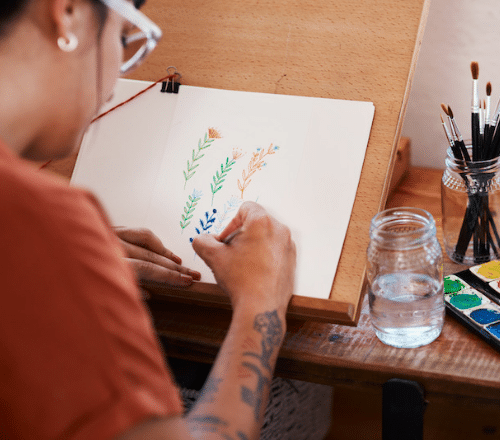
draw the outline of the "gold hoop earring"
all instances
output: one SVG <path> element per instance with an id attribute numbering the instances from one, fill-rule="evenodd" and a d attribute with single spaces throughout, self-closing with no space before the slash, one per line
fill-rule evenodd
<path id="1" fill-rule="evenodd" d="M 66 38 L 62 36 L 58 38 L 57 43 L 60 49 L 65 52 L 71 52 L 75 50 L 77 48 L 78 44 L 78 40 L 76 36 L 72 33 L 68 33 Z"/>

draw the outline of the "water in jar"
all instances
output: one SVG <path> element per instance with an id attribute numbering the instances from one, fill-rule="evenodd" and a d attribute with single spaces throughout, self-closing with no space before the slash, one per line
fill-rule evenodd
<path id="1" fill-rule="evenodd" d="M 426 345 L 436 339 L 442 331 L 444 319 L 443 285 L 439 281 L 424 274 L 406 273 L 402 272 L 381 275 L 374 280 L 369 291 L 369 301 L 372 323 L 378 338 L 383 342 L 392 346 L 410 348 Z"/>

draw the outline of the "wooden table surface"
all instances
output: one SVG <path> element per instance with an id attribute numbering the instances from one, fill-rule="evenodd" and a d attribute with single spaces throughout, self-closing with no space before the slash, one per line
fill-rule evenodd
<path id="1" fill-rule="evenodd" d="M 354 327 L 326 324 L 310 321 L 289 321 L 287 334 L 276 369 L 276 374 L 283 377 L 339 386 L 347 386 L 361 389 L 380 388 L 383 383 L 393 377 L 404 378 L 417 381 L 423 385 L 428 399 L 457 397 L 478 399 L 500 407 L 500 354 L 447 315 L 444 327 L 440 337 L 428 346 L 412 349 L 397 349 L 383 344 L 375 337 L 369 318 L 367 301 L 365 297 L 358 326 Z M 169 340 L 169 356 L 212 362 L 219 346 L 224 337 L 230 317 L 228 312 L 220 310 L 207 310 L 153 300 L 151 307 L 157 330 Z M 438 235 L 441 240 L 440 178 L 443 171 L 418 168 L 411 168 L 407 178 L 389 200 L 387 207 L 408 206 L 421 207 L 430 211 L 436 219 Z M 465 268 L 453 263 L 445 256 L 445 275 Z"/>

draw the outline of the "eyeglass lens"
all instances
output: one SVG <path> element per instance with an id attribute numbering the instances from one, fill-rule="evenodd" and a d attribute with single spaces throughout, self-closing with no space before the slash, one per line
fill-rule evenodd
<path id="1" fill-rule="evenodd" d="M 136 27 L 132 27 L 122 36 L 123 54 L 123 62 L 125 63 L 133 58 L 141 49 L 147 42 L 146 36 Z"/>

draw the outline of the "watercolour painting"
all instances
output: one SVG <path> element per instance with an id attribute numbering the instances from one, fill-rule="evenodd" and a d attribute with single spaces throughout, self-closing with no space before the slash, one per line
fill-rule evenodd
<path id="1" fill-rule="evenodd" d="M 190 241 L 199 233 L 219 234 L 235 214 L 242 202 L 247 200 L 259 202 L 275 217 L 290 227 L 298 252 L 296 294 L 320 298 L 328 298 L 343 244 L 358 184 L 374 113 L 373 103 L 209 89 L 182 85 L 178 94 L 160 93 L 160 85 L 103 117 L 90 127 L 83 140 L 71 184 L 87 187 L 94 191 L 102 201 L 114 224 L 135 227 L 147 227 L 160 237 L 165 246 L 181 257 L 184 265 L 200 271 L 204 282 L 214 282 L 212 272 L 193 251 Z M 113 100 L 107 108 L 125 100 L 150 84 L 142 81 L 120 80 Z"/>

